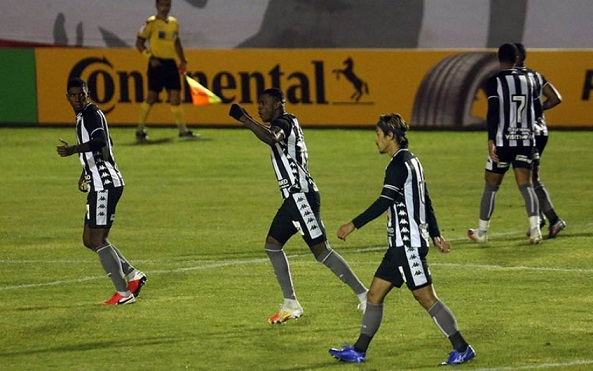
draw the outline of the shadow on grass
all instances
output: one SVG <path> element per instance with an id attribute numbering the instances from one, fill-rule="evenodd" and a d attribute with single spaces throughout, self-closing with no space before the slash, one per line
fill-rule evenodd
<path id="1" fill-rule="evenodd" d="M 117 348 L 126 347 L 130 345 L 130 339 L 125 339 L 121 340 L 99 341 L 68 345 L 63 345 L 52 347 L 36 349 L 24 349 L 19 351 L 7 352 L 0 352 L 0 357 L 4 357 L 52 353 L 70 352 L 96 350 L 94 349 Z M 184 339 L 164 336 L 162 337 L 152 337 L 154 338 L 139 337 L 134 339 L 134 347 L 173 343 L 178 343 Z"/>
<path id="2" fill-rule="evenodd" d="M 135 140 L 131 142 L 124 143 L 120 143 L 119 145 L 128 146 L 143 146 L 158 145 L 176 143 L 195 143 L 200 142 L 211 141 L 213 138 L 206 138 L 202 137 L 196 138 L 186 138 L 168 137 L 163 138 L 148 139 L 141 141 L 137 141 Z"/>

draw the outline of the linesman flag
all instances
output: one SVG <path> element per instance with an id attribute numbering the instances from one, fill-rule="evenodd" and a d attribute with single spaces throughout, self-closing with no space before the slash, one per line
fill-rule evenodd
<path id="1" fill-rule="evenodd" d="M 187 74 L 185 74 L 186 80 L 190 88 L 190 92 L 192 97 L 193 105 L 197 106 L 201 106 L 211 104 L 221 103 L 222 102 L 221 98 L 216 95 Z"/>

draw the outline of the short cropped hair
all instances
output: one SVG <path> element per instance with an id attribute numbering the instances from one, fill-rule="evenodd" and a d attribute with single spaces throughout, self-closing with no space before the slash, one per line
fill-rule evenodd
<path id="1" fill-rule="evenodd" d="M 526 54 L 527 54 L 525 46 L 521 43 L 514 43 L 518 51 L 518 57 L 517 64 L 522 67 L 526 58 Z"/>
<path id="2" fill-rule="evenodd" d="M 380 116 L 377 126 L 382 130 L 385 135 L 392 133 L 394 136 L 396 143 L 402 148 L 408 148 L 408 138 L 406 137 L 406 133 L 409 129 L 409 125 L 405 122 L 401 115 L 397 113 L 390 113 L 388 114 L 384 114 Z"/>
<path id="3" fill-rule="evenodd" d="M 261 95 L 268 95 L 275 98 L 275 99 L 283 104 L 285 104 L 286 101 L 285 96 L 281 89 L 277 88 L 271 88 L 264 90 Z"/>
<path id="4" fill-rule="evenodd" d="M 73 78 L 69 80 L 67 86 L 67 90 L 74 87 L 81 88 L 84 90 L 88 90 L 88 88 L 86 82 L 80 78 Z"/>
<path id="5" fill-rule="evenodd" d="M 498 60 L 501 62 L 505 62 L 514 64 L 517 60 L 517 57 L 519 53 L 517 48 L 514 44 L 510 43 L 506 43 L 502 45 L 501 45 L 498 50 Z"/>

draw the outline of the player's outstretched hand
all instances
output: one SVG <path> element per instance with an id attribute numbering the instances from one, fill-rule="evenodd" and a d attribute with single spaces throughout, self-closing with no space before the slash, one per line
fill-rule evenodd
<path id="1" fill-rule="evenodd" d="M 232 104 L 230 109 L 229 111 L 229 115 L 235 119 L 239 121 L 243 115 L 249 116 L 244 108 L 237 104 Z"/>
<path id="2" fill-rule="evenodd" d="M 350 234 L 355 230 L 355 226 L 352 222 L 348 222 L 348 223 L 342 225 L 337 232 L 337 237 L 340 239 L 345 241 L 346 237 Z"/>
<path id="3" fill-rule="evenodd" d="M 440 236 L 436 237 L 433 237 L 433 241 L 435 245 L 439 250 L 439 251 L 443 253 L 447 253 L 451 251 L 451 244 L 447 241 L 446 241 L 444 237 Z"/>
<path id="4" fill-rule="evenodd" d="M 62 144 L 61 146 L 57 146 L 56 148 L 58 155 L 62 157 L 66 157 L 72 155 L 74 152 L 72 147 L 67 142 L 60 138 L 61 139 L 59 139 Z"/>

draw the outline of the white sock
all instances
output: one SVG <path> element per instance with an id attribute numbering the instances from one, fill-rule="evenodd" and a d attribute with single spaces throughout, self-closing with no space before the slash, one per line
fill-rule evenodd
<path id="1" fill-rule="evenodd" d="M 479 222 L 479 230 L 483 232 L 482 234 L 484 234 L 488 231 L 489 227 L 489 225 L 490 221 L 480 219 Z"/>
<path id="2" fill-rule="evenodd" d="M 540 219 L 538 215 L 534 216 L 530 216 L 529 218 L 530 228 L 532 229 L 537 228 L 539 227 Z"/>
<path id="3" fill-rule="evenodd" d="M 361 303 L 367 300 L 367 296 L 368 290 L 367 291 L 361 294 L 356 295 Z"/>
<path id="4" fill-rule="evenodd" d="M 284 301 L 284 306 L 291 308 L 296 308 L 300 306 L 300 305 L 296 299 L 291 299 L 285 298 Z"/>

